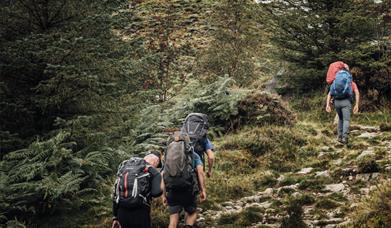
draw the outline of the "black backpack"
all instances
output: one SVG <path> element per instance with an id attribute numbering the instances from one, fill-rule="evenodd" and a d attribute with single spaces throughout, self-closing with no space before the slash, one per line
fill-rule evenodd
<path id="1" fill-rule="evenodd" d="M 190 145 L 194 147 L 194 151 L 196 152 L 203 158 L 203 151 L 204 149 L 201 143 L 205 138 L 206 138 L 209 125 L 208 122 L 208 117 L 206 114 L 200 113 L 190 113 L 186 118 L 181 129 L 181 131 L 189 135 L 190 139 Z"/>
<path id="2" fill-rule="evenodd" d="M 148 170 L 150 166 L 143 158 L 134 157 L 128 160 L 123 161 L 120 165 L 117 172 L 117 177 L 115 185 L 114 199 L 119 206 L 129 208 L 136 208 L 142 205 L 148 205 L 149 200 L 150 198 L 151 182 L 150 180 L 151 176 Z"/>
<path id="3" fill-rule="evenodd" d="M 164 167 L 163 180 L 168 191 L 196 191 L 196 177 L 195 171 L 192 166 L 193 160 L 192 150 L 190 146 L 190 139 L 188 135 L 182 132 L 176 132 L 169 138 L 168 144 L 165 155 L 165 162 Z"/>

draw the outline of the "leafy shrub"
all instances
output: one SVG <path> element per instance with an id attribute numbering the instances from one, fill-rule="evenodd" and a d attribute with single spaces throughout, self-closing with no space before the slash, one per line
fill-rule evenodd
<path id="1" fill-rule="evenodd" d="M 327 198 L 323 198 L 316 202 L 315 207 L 322 209 L 332 209 L 338 207 L 339 205 L 338 203 L 332 200 Z"/>

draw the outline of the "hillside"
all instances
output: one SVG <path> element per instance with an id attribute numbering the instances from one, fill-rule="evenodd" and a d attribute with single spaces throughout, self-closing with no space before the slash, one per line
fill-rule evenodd
<path id="1" fill-rule="evenodd" d="M 390 205 L 391 93 L 391 1 L 337 0 L 281 0 L 277 1 L 227 0 L 122 0 L 111 1 L 90 0 L 13 0 L 0 3 L 0 227 L 109 227 L 112 223 L 112 193 L 118 165 L 125 159 L 152 151 L 164 154 L 168 136 L 180 128 L 184 119 L 191 112 L 207 113 L 210 125 L 208 135 L 215 145 L 217 158 L 214 175 L 207 179 L 208 200 L 199 205 L 200 217 L 198 223 L 200 227 L 323 227 L 345 226 L 350 227 L 391 227 Z M 360 113 L 353 118 L 350 144 L 346 147 L 336 143 L 333 116 L 324 111 L 324 95 L 328 87 L 324 79 L 329 65 L 336 61 L 344 61 L 360 91 Z M 152 227 L 167 227 L 169 214 L 158 198 L 153 202 Z"/>
<path id="2" fill-rule="evenodd" d="M 381 131 L 378 124 L 390 121 L 387 112 L 376 115 L 360 114 L 354 118 L 351 133 L 351 142 L 347 147 L 336 143 L 330 116 L 321 122 L 307 119 L 308 114 L 301 115 L 294 127 L 275 126 L 249 127 L 216 140 L 217 161 L 215 175 L 207 181 L 208 201 L 199 205 L 200 217 L 198 225 L 202 227 L 348 227 L 353 225 L 357 227 L 377 227 L 389 222 L 390 185 L 391 165 L 390 161 L 391 131 Z M 167 222 L 163 208 L 157 204 L 155 227 L 163 227 Z"/>

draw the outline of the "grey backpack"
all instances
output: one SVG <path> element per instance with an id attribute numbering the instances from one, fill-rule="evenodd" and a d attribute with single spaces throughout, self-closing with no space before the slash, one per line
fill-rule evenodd
<path id="1" fill-rule="evenodd" d="M 180 132 L 175 132 L 171 138 L 169 139 L 167 149 L 165 155 L 165 162 L 164 167 L 163 180 L 168 191 L 172 190 L 176 191 L 180 191 L 193 190 L 195 185 L 195 172 L 192 166 L 193 158 L 192 154 L 192 150 L 189 144 L 190 143 L 190 139 L 188 135 L 184 133 Z"/>
<path id="2" fill-rule="evenodd" d="M 208 117 L 206 114 L 200 113 L 190 113 L 186 118 L 181 129 L 181 131 L 189 135 L 190 139 L 190 144 L 194 149 L 195 152 L 200 155 L 203 161 L 203 153 L 205 152 L 201 142 L 207 135 L 207 133 L 209 125 L 208 121 Z"/>
<path id="3" fill-rule="evenodd" d="M 206 114 L 200 113 L 190 113 L 186 118 L 183 124 L 181 131 L 188 134 L 192 143 L 200 140 L 206 136 L 209 125 L 208 122 L 208 117 Z"/>

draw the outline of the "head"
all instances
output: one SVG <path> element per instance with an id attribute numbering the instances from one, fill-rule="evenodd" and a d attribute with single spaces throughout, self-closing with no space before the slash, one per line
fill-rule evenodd
<path id="1" fill-rule="evenodd" d="M 155 168 L 157 168 L 160 164 L 160 154 L 161 153 L 153 151 L 155 152 L 151 152 L 147 153 L 147 154 L 144 158 L 145 161 L 149 163 L 149 164 Z"/>

